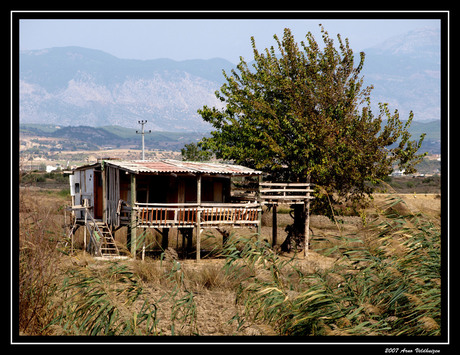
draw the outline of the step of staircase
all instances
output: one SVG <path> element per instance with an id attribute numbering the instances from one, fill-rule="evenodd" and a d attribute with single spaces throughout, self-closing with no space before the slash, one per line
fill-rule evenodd
<path id="1" fill-rule="evenodd" d="M 97 231 L 99 235 L 102 234 L 100 237 L 100 250 L 102 257 L 106 257 L 110 258 L 115 257 L 120 257 L 119 251 L 117 247 L 109 227 L 105 222 L 98 220 L 92 220 L 89 224 L 93 230 Z"/>

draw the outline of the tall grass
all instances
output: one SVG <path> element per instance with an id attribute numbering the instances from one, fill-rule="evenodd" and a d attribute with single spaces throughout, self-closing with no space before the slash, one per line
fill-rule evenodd
<path id="1" fill-rule="evenodd" d="M 263 241 L 249 238 L 236 240 L 225 249 L 227 257 L 225 268 L 230 274 L 241 274 L 244 269 L 249 271 L 237 293 L 237 303 L 243 308 L 234 318 L 240 325 L 253 322 L 269 322 L 282 335 L 440 335 L 441 266 L 440 251 L 440 228 L 421 214 L 398 214 L 394 207 L 404 201 L 392 200 L 384 209 L 383 213 L 363 231 L 349 235 L 338 235 L 334 246 L 323 252 L 336 258 L 334 267 L 312 273 L 304 272 L 300 260 L 281 257 L 272 252 Z"/>
<path id="2" fill-rule="evenodd" d="M 56 206 L 42 206 L 42 208 L 36 208 L 38 202 L 26 191 L 21 191 L 20 199 L 19 234 L 19 331 L 23 334 L 30 334 L 45 335 L 50 333 L 45 327 L 52 319 L 53 306 L 52 300 L 55 296 L 59 286 L 59 263 L 61 254 L 57 250 L 58 242 L 62 238 L 60 222 L 56 215 Z"/>
<path id="3" fill-rule="evenodd" d="M 56 317 L 48 326 L 59 326 L 61 334 L 86 335 L 157 335 L 157 328 L 156 305 L 139 298 L 144 292 L 138 278 L 123 265 L 113 261 L 109 268 L 100 270 L 87 268 L 71 269 L 64 281 L 61 291 L 63 296 Z"/>
<path id="4" fill-rule="evenodd" d="M 166 296 L 172 303 L 170 319 L 171 323 L 171 335 L 182 335 L 185 333 L 191 335 L 198 335 L 198 331 L 196 322 L 197 318 L 197 309 L 194 297 L 194 293 L 187 287 L 184 278 L 184 272 L 182 269 L 181 263 L 173 259 L 168 263 L 170 264 L 169 271 L 166 272 L 165 276 L 170 285 L 171 291 Z M 176 330 L 177 326 L 180 329 Z"/>

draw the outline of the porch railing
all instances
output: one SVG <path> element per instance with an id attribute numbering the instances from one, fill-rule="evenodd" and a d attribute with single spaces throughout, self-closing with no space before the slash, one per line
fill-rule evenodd
<path id="1" fill-rule="evenodd" d="M 259 214 L 262 211 L 260 205 L 256 203 L 240 204 L 209 204 L 203 203 L 201 206 L 201 224 L 205 226 L 232 225 L 236 227 L 253 226 L 257 226 L 259 223 Z"/>
<path id="2" fill-rule="evenodd" d="M 137 221 L 137 226 L 151 228 L 165 227 L 188 228 L 197 226 L 198 216 L 200 216 L 200 225 L 203 227 L 216 227 L 226 225 L 237 227 L 256 227 L 259 223 L 259 214 L 261 211 L 260 205 L 256 203 L 238 204 L 212 203 L 201 203 L 200 205 L 192 203 L 173 203 L 169 204 L 147 203 L 136 203 L 134 209 L 136 213 Z"/>

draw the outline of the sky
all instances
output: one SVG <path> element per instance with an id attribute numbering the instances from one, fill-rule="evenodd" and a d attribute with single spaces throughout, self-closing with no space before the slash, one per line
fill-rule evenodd
<path id="1" fill-rule="evenodd" d="M 323 25 L 328 33 L 335 38 L 338 32 L 343 38 L 348 37 L 353 51 L 360 51 L 374 46 L 389 38 L 423 27 L 440 27 L 440 20 L 420 20 L 412 19 L 390 20 L 386 19 L 372 20 L 359 19 L 339 20 L 293 20 L 289 19 L 269 20 L 262 19 L 246 20 L 215 20 L 209 19 L 163 20 L 142 20 L 138 19 L 126 20 L 88 20 L 84 19 L 70 20 L 42 20 L 20 19 L 19 36 L 21 50 L 34 50 L 54 47 L 77 46 L 101 50 L 119 58 L 130 59 L 147 59 L 168 58 L 176 60 L 223 58 L 235 64 L 239 62 L 240 55 L 247 60 L 252 60 L 252 50 L 250 37 L 254 36 L 258 50 L 275 45 L 274 34 L 281 38 L 285 27 L 290 28 L 295 38 L 299 42 L 304 39 L 307 32 L 311 31 L 317 41 L 321 40 L 319 24 Z"/>

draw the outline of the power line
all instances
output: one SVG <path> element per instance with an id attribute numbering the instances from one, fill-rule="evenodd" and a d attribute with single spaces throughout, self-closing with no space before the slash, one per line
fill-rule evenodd
<path id="1" fill-rule="evenodd" d="M 141 132 L 137 131 L 136 132 L 137 134 L 141 134 L 142 136 L 142 160 L 145 160 L 144 149 L 144 135 L 147 133 L 151 133 L 151 130 L 150 130 L 146 132 L 144 130 L 144 126 L 147 122 L 147 120 L 141 120 L 137 122 L 142 126 Z"/>

